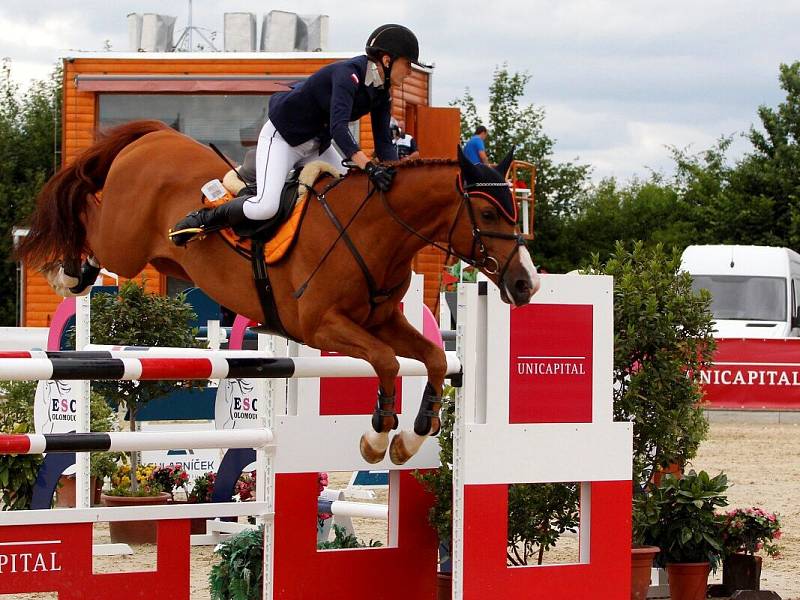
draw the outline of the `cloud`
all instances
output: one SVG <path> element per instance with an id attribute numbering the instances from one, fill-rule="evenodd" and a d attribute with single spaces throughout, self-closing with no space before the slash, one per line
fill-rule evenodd
<path id="1" fill-rule="evenodd" d="M 319 0 L 297 0 L 287 5 L 266 5 L 260 0 L 221 0 L 194 3 L 194 24 L 218 31 L 221 40 L 224 11 L 248 11 L 256 13 L 260 31 L 261 18 L 271 9 L 330 14 L 330 50 L 360 52 L 371 29 L 384 22 L 404 22 L 420 36 L 422 58 L 436 62 L 433 84 L 433 103 L 444 106 L 470 86 L 479 106 L 486 106 L 493 69 L 506 62 L 512 71 L 527 71 L 533 76 L 524 99 L 546 108 L 545 131 L 558 140 L 557 155 L 595 163 L 597 176 L 613 173 L 624 177 L 645 172 L 644 165 L 671 168 L 666 145 L 705 147 L 722 135 L 744 131 L 755 121 L 758 104 L 776 105 L 783 97 L 777 83 L 778 63 L 798 60 L 800 5 L 796 0 L 714 0 L 655 3 L 638 0 L 543 0 L 533 3 L 517 0 L 404 0 L 351 0 L 346 7 Z M 77 48 L 99 50 L 107 38 L 115 50 L 127 50 L 126 12 L 159 12 L 177 15 L 176 37 L 187 22 L 185 1 L 141 0 L 134 2 L 39 0 L 0 9 L 0 55 L 14 58 L 14 75 L 21 79 L 46 75 L 57 58 Z M 733 152 L 742 152 L 748 146 L 736 143 Z"/>

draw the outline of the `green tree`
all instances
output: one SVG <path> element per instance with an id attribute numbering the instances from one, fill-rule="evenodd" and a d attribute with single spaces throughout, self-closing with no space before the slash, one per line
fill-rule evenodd
<path id="1" fill-rule="evenodd" d="M 451 105 L 460 107 L 462 136 L 468 138 L 480 123 L 488 127 L 489 134 L 486 144 L 489 160 L 499 162 L 513 147 L 516 159 L 536 165 L 535 200 L 535 239 L 532 246 L 537 264 L 541 263 L 547 270 L 554 271 L 563 267 L 558 250 L 563 228 L 589 189 L 590 166 L 576 162 L 558 162 L 553 157 L 555 140 L 544 132 L 545 109 L 536 105 L 523 103 L 524 93 L 532 77 L 527 73 L 511 73 L 506 64 L 496 68 L 489 89 L 489 102 L 488 121 L 482 121 L 471 91 L 467 89 L 462 97 L 454 100 Z"/>
<path id="2" fill-rule="evenodd" d="M 23 224 L 32 210 L 35 197 L 45 180 L 51 176 L 59 165 L 61 135 L 60 131 L 61 95 L 62 72 L 60 67 L 56 68 L 48 79 L 35 82 L 23 93 L 11 77 L 11 64 L 7 58 L 0 66 L 0 286 L 6 290 L 14 290 L 19 286 L 16 277 L 16 265 L 12 257 L 12 230 L 14 226 Z M 16 294 L 9 293 L 0 296 L 0 325 L 17 325 Z"/>
<path id="3" fill-rule="evenodd" d="M 195 339 L 196 331 L 189 326 L 195 316 L 190 305 L 186 303 L 183 295 L 172 297 L 146 293 L 144 285 L 130 280 L 120 287 L 118 294 L 98 293 L 91 298 L 92 328 L 92 342 L 100 344 L 131 345 L 193 348 L 202 345 Z M 115 406 L 124 405 L 129 411 L 130 431 L 136 431 L 136 416 L 141 407 L 152 400 L 170 393 L 178 387 L 190 387 L 191 382 L 157 381 L 109 381 L 93 383 L 93 387 L 99 391 Z M 131 454 L 131 472 L 136 473 L 137 464 L 135 452 Z M 136 480 L 132 477 L 132 490 L 136 492 Z"/>

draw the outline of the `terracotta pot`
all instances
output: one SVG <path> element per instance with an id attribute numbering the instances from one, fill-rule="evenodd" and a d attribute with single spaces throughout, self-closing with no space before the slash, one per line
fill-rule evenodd
<path id="1" fill-rule="evenodd" d="M 109 523 L 111 543 L 148 544 L 156 544 L 157 526 L 157 521 L 118 521 Z M 162 492 L 157 496 L 145 496 L 141 497 L 125 496 L 110 496 L 105 494 L 101 494 L 101 501 L 104 506 L 137 506 L 166 505 L 170 498 L 170 494 Z"/>
<path id="2" fill-rule="evenodd" d="M 667 475 L 673 475 L 677 479 L 681 479 L 683 474 L 683 467 L 677 463 L 671 463 L 668 467 L 661 469 L 657 469 L 653 474 L 651 479 L 655 486 L 659 486 L 663 478 Z"/>
<path id="3" fill-rule="evenodd" d="M 632 547 L 631 574 L 631 600 L 646 600 L 651 580 L 651 572 L 654 556 L 659 553 L 660 548 L 653 546 Z"/>
<path id="4" fill-rule="evenodd" d="M 760 581 L 762 565 L 762 557 L 745 554 L 734 554 L 725 558 L 723 562 L 723 585 L 726 594 L 730 595 L 739 590 L 747 590 L 760 591 Z"/>
<path id="5" fill-rule="evenodd" d="M 452 596 L 452 573 L 437 572 L 437 600 L 451 600 Z"/>
<path id="6" fill-rule="evenodd" d="M 56 498 L 55 507 L 60 508 L 72 508 L 76 506 L 76 475 L 62 475 L 59 480 L 59 485 L 56 490 Z M 97 477 L 90 477 L 90 489 L 92 490 L 91 499 L 91 504 L 96 505 L 100 503 L 101 487 L 102 482 L 98 482 Z"/>
<path id="7" fill-rule="evenodd" d="M 701 563 L 667 563 L 667 569 L 669 581 L 670 596 L 671 600 L 705 600 L 707 589 L 710 570 L 710 563 L 705 562 Z"/>

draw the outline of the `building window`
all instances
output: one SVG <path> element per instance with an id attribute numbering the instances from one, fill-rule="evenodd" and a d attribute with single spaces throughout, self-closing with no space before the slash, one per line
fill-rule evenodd
<path id="1" fill-rule="evenodd" d="M 240 94 L 236 95 L 210 94 L 199 95 L 183 94 L 99 94 L 99 127 L 103 129 L 138 119 L 158 119 L 203 144 L 214 143 L 230 158 L 240 163 L 243 159 L 245 152 L 256 145 L 260 129 L 267 120 L 269 95 Z"/>

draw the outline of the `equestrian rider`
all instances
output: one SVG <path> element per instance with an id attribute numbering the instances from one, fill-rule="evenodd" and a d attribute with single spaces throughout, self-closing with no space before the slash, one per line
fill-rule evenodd
<path id="1" fill-rule="evenodd" d="M 279 209 L 281 193 L 288 173 L 294 167 L 315 160 L 322 160 L 345 172 L 340 155 L 331 144 L 332 139 L 348 159 L 365 171 L 372 183 L 381 191 L 387 191 L 391 186 L 394 174 L 393 170 L 371 161 L 361 149 L 349 129 L 349 123 L 369 113 L 371 117 L 375 149 L 379 161 L 390 161 L 398 158 L 390 130 L 391 104 L 391 83 L 401 84 L 411 71 L 411 63 L 419 65 L 419 49 L 417 37 L 406 26 L 387 24 L 376 29 L 366 43 L 366 55 L 327 65 L 289 91 L 273 94 L 269 106 L 269 118 L 260 132 L 256 156 L 256 195 L 240 196 L 220 206 L 192 212 L 174 226 L 171 238 L 178 246 L 184 245 L 200 232 L 215 230 L 230 226 L 240 235 L 252 234 L 275 216 Z"/>

